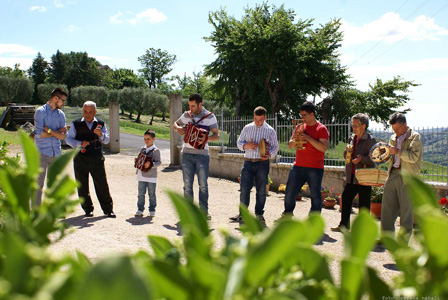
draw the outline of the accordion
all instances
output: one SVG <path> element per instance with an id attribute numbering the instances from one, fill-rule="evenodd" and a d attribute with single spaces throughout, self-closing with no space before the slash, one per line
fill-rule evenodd
<path id="1" fill-rule="evenodd" d="M 134 167 L 142 171 L 142 172 L 146 172 L 150 170 L 152 168 L 153 164 L 152 158 L 147 155 L 144 150 L 142 150 L 137 157 L 134 164 Z M 150 164 L 148 168 L 145 168 L 145 164 L 148 162 L 150 162 Z"/>
<path id="2" fill-rule="evenodd" d="M 198 149 L 204 149 L 205 146 L 208 140 L 208 135 L 209 137 L 208 131 L 192 123 L 190 123 L 185 126 L 186 131 L 184 137 L 184 142 L 190 144 L 193 148 Z M 199 144 L 199 138 L 202 138 L 200 137 L 205 137 L 203 144 Z"/>

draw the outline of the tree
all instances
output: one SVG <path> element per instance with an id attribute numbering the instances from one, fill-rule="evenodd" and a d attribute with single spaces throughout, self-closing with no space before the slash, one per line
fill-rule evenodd
<path id="1" fill-rule="evenodd" d="M 56 54 L 52 56 L 49 71 L 50 69 L 50 83 L 65 83 L 70 91 L 73 87 L 82 86 L 100 86 L 102 82 L 102 77 L 100 69 L 101 65 L 95 58 L 91 57 L 90 58 L 86 52 L 71 52 L 67 54 L 62 53 L 58 50 Z"/>
<path id="2" fill-rule="evenodd" d="M 47 72 L 48 64 L 43 57 L 39 51 L 37 55 L 37 56 L 33 61 L 32 66 L 29 68 L 28 73 L 34 82 L 34 86 L 33 101 L 35 103 L 39 103 L 38 91 L 37 89 L 38 85 L 45 83 L 47 76 Z"/>
<path id="3" fill-rule="evenodd" d="M 51 57 L 51 61 L 49 67 L 49 79 L 50 83 L 62 84 L 67 76 L 67 72 L 69 67 L 68 64 L 69 64 L 67 55 L 64 54 L 57 50 L 56 54 Z"/>
<path id="4" fill-rule="evenodd" d="M 391 115 L 410 100 L 407 94 L 411 88 L 419 85 L 409 81 L 403 80 L 400 76 L 396 76 L 391 80 L 384 82 L 380 79 L 376 80 L 375 84 L 369 84 L 370 89 L 365 92 L 355 89 L 350 86 L 340 87 L 334 90 L 329 96 L 325 98 L 319 106 L 324 122 L 330 122 L 338 120 L 347 120 L 357 113 L 364 113 L 368 115 L 371 120 L 382 124 L 386 126 L 390 116 Z M 404 109 L 399 112 L 406 113 L 410 109 Z"/>
<path id="5" fill-rule="evenodd" d="M 285 9 L 283 5 L 278 8 L 269 6 L 264 3 L 252 9 L 247 8 L 246 12 L 241 21 L 227 15 L 224 9 L 209 15 L 209 22 L 214 26 L 214 31 L 206 40 L 211 42 L 218 56 L 216 60 L 207 66 L 205 74 L 216 78 L 214 89 L 220 96 L 219 100 L 228 102 L 236 106 L 236 114 L 249 114 L 256 105 L 265 105 L 272 113 L 281 112 L 285 115 L 289 115 L 294 112 L 298 112 L 298 105 L 305 100 L 308 95 L 319 95 L 330 90 L 346 81 L 348 77 L 345 73 L 345 68 L 340 65 L 337 50 L 340 46 L 342 35 L 339 31 L 340 24 L 339 20 L 333 20 L 313 30 L 312 20 L 299 20 L 295 22 L 295 11 Z"/>
<path id="6" fill-rule="evenodd" d="M 133 69 L 119 68 L 121 69 L 109 70 L 105 78 L 105 86 L 110 89 L 121 89 L 125 87 L 142 87 L 146 85 L 143 78 L 134 73 Z"/>
<path id="7" fill-rule="evenodd" d="M 0 76 L 4 76 L 12 78 L 19 78 L 26 77 L 26 73 L 25 71 L 20 69 L 20 64 L 15 64 L 14 69 L 13 69 L 9 67 L 0 67 Z"/>
<path id="8" fill-rule="evenodd" d="M 143 76 L 147 82 L 147 83 L 150 88 L 155 89 L 163 82 L 163 76 L 169 74 L 172 70 L 171 66 L 175 63 L 176 59 L 176 55 L 169 54 L 167 51 L 151 48 L 146 50 L 145 54 L 137 58 L 141 64 L 143 68 L 138 70 L 143 74 Z"/>
<path id="9" fill-rule="evenodd" d="M 30 103 L 32 99 L 33 89 L 32 82 L 28 79 L 23 77 L 5 76 L 0 76 L 0 102 L 5 104 L 8 103 Z"/>

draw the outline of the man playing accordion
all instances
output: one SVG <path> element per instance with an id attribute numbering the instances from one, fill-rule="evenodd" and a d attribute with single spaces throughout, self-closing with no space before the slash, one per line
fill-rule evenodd
<path id="1" fill-rule="evenodd" d="M 202 105 L 202 96 L 199 94 L 191 94 L 188 101 L 190 110 L 183 113 L 179 119 L 173 123 L 173 127 L 180 135 L 184 135 L 184 142 L 182 150 L 182 167 L 184 186 L 184 196 L 193 200 L 193 189 L 194 175 L 197 174 L 199 189 L 199 207 L 207 214 L 207 218 L 212 219 L 208 212 L 208 185 L 207 181 L 209 172 L 209 160 L 208 141 L 215 141 L 219 140 L 219 133 L 217 120 L 213 113 L 206 110 Z"/>

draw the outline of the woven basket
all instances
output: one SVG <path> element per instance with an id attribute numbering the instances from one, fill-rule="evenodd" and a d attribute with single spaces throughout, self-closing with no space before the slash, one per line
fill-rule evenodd
<path id="1" fill-rule="evenodd" d="M 383 186 L 387 177 L 387 172 L 378 168 L 361 168 L 363 169 L 358 169 L 355 171 L 355 175 L 357 180 L 360 185 L 369 186 Z"/>

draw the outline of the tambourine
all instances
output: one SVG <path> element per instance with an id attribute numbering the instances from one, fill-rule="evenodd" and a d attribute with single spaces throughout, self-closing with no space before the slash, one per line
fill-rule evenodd
<path id="1" fill-rule="evenodd" d="M 260 157 L 264 157 L 265 155 L 269 155 L 269 143 L 264 139 L 260 139 L 259 144 L 259 153 Z"/>
<path id="2" fill-rule="evenodd" d="M 370 148 L 369 156 L 374 163 L 377 164 L 381 164 L 386 162 L 390 159 L 391 155 L 390 150 L 391 145 L 388 144 L 383 142 L 379 142 L 372 146 L 371 150 Z"/>

